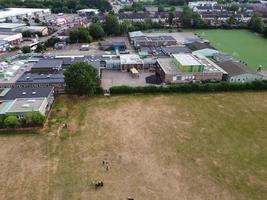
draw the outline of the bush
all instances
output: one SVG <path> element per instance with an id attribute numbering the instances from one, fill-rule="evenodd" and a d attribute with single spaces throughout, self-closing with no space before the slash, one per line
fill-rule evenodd
<path id="1" fill-rule="evenodd" d="M 32 114 L 28 114 L 26 117 L 26 121 L 25 125 L 28 126 L 34 127 L 35 126 L 41 126 L 43 123 L 45 119 L 45 118 L 42 114 L 38 113 L 30 113 Z"/>
<path id="2" fill-rule="evenodd" d="M 110 93 L 113 94 L 122 94 L 151 93 L 180 93 L 201 92 L 213 92 L 234 91 L 246 91 L 251 90 L 256 91 L 267 90 L 267 80 L 262 80 L 264 81 L 257 81 L 245 83 L 236 83 L 222 82 L 218 83 L 196 84 L 182 84 L 166 86 L 149 86 L 139 87 L 119 86 L 115 86 L 110 88 Z"/>
<path id="3" fill-rule="evenodd" d="M 15 116 L 10 116 L 6 117 L 6 119 L 4 120 L 4 124 L 6 127 L 13 128 L 20 126 L 20 124 L 21 124 Z"/>

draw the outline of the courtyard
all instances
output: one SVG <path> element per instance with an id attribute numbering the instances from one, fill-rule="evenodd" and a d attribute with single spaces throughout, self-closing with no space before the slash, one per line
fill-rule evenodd
<path id="1" fill-rule="evenodd" d="M 104 89 L 108 89 L 114 86 L 120 86 L 124 85 L 131 86 L 146 86 L 150 84 L 148 82 L 147 84 L 146 78 L 150 76 L 153 76 L 155 73 L 147 71 L 140 71 L 138 75 L 138 77 L 133 77 L 130 72 L 122 72 L 118 70 L 102 70 L 101 77 L 101 85 L 103 88 Z"/>

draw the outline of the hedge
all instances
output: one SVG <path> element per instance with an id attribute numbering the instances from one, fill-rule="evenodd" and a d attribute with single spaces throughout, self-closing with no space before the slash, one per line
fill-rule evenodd
<path id="1" fill-rule="evenodd" d="M 203 93 L 208 92 L 213 92 L 234 91 L 258 91 L 267 90 L 267 80 L 262 80 L 264 81 L 257 81 L 245 83 L 236 83 L 222 82 L 218 83 L 196 84 L 182 84 L 163 86 L 145 86 L 141 87 L 119 86 L 115 86 L 110 88 L 110 94 L 129 94 L 144 93 L 142 94 L 151 93 L 184 93 L 199 92 Z"/>
<path id="2" fill-rule="evenodd" d="M 42 114 L 33 112 L 35 113 L 33 113 L 25 114 L 24 118 L 20 119 L 18 119 L 15 115 L 11 115 L 7 116 L 5 115 L 0 116 L 0 129 L 11 128 L 17 128 L 34 127 L 39 127 L 43 125 L 45 118 Z"/>

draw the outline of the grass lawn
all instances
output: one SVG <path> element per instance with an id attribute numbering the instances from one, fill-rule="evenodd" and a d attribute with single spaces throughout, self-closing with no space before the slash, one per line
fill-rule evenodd
<path id="1" fill-rule="evenodd" d="M 195 33 L 204 38 L 208 39 L 215 48 L 239 58 L 247 63 L 249 67 L 254 68 L 252 69 L 257 69 L 260 64 L 266 69 L 267 69 L 267 39 L 255 33 L 250 32 L 246 30 L 223 30 L 194 30 Z"/>
<path id="2" fill-rule="evenodd" d="M 81 199 L 125 199 L 130 195 L 136 199 L 157 200 L 167 199 L 184 200 L 205 200 L 209 199 L 218 200 L 238 199 L 243 200 L 262 200 L 267 198 L 267 93 L 252 93 L 243 93 L 192 94 L 113 96 L 109 98 L 101 97 L 84 97 L 62 96 L 57 97 L 47 126 L 38 134 L 30 134 L 14 135 L 0 134 L 0 195 L 2 199 L 60 199 L 64 200 Z M 104 188 L 96 190 L 92 184 L 93 180 L 104 180 Z M 109 171 L 102 163 L 103 159 L 108 161 Z M 68 122 L 68 128 L 61 128 L 64 122 Z"/>

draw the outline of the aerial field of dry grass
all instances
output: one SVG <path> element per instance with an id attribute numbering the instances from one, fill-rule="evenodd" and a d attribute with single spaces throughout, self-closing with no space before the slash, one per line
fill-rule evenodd
<path id="1" fill-rule="evenodd" d="M 267 93 L 219 93 L 214 94 L 147 95 L 102 97 L 85 97 L 61 96 L 57 98 L 47 124 L 45 128 L 36 134 L 21 134 L 6 133 L 0 135 L 0 199 L 10 200 L 15 199 L 25 200 L 32 199 L 37 200 L 110 199 L 125 200 L 129 195 L 139 200 L 198 200 L 267 199 Z M 92 183 L 95 179 L 104 181 L 104 187 L 96 190 Z M 108 170 L 106 165 L 101 164 L 103 160 L 108 161 Z M 67 123 L 69 128 L 62 128 L 62 123 Z"/>

